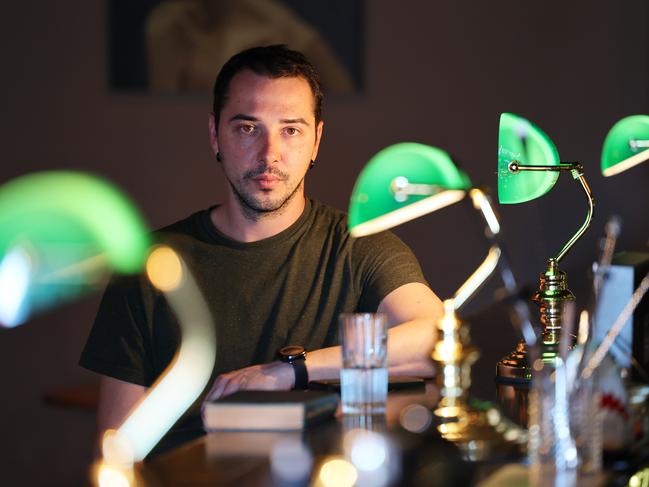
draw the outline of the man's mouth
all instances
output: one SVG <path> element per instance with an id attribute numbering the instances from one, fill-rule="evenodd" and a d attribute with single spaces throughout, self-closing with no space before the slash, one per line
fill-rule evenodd
<path id="1" fill-rule="evenodd" d="M 253 180 L 258 181 L 279 181 L 282 179 L 276 175 L 264 173 L 253 178 Z"/>
<path id="2" fill-rule="evenodd" d="M 268 173 L 263 173 L 251 178 L 254 183 L 261 189 L 271 189 L 280 183 L 284 179 L 276 175 Z"/>

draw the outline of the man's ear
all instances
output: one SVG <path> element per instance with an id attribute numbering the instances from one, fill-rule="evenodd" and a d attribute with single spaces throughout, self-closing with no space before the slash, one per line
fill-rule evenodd
<path id="1" fill-rule="evenodd" d="M 215 118 L 214 113 L 210 113 L 208 117 L 208 123 L 209 135 L 210 145 L 215 155 L 218 153 L 218 145 L 217 130 Z"/>
<path id="2" fill-rule="evenodd" d="M 316 160 L 323 131 L 324 123 L 323 121 L 319 121 L 316 127 L 316 134 L 314 148 L 313 148 L 311 160 L 314 161 Z"/>

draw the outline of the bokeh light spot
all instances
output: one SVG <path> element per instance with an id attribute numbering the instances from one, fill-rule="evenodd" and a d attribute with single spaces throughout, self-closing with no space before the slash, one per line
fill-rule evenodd
<path id="1" fill-rule="evenodd" d="M 30 280 L 31 264 L 31 259 L 28 253 L 20 248 L 14 248 L 4 256 L 0 263 L 0 324 L 6 327 L 14 327 L 20 325 L 26 317 L 27 313 L 24 307 L 24 303 L 28 290 Z"/>
<path id="2" fill-rule="evenodd" d="M 99 487 L 130 487 L 131 483 L 124 472 L 119 468 L 108 465 L 101 465 L 97 475 L 97 479 Z"/>
<path id="3" fill-rule="evenodd" d="M 159 246 L 154 249 L 149 256 L 146 263 L 146 270 L 148 278 L 155 287 L 163 291 L 171 291 L 175 289 L 180 285 L 182 278 L 182 266 L 180 260 L 174 250 L 167 246 Z"/>
<path id="4" fill-rule="evenodd" d="M 405 407 L 400 414 L 400 423 L 402 427 L 408 431 L 415 433 L 421 433 L 425 431 L 430 427 L 432 420 L 432 413 L 424 406 L 417 404 L 412 404 Z"/>
<path id="5" fill-rule="evenodd" d="M 325 487 L 352 487 L 356 482 L 358 478 L 358 474 L 355 467 L 349 462 L 341 458 L 334 458 L 325 462 L 320 469 L 319 478 L 322 483 Z"/>
<path id="6" fill-rule="evenodd" d="M 386 461 L 388 455 L 386 441 L 380 434 L 368 431 L 363 431 L 355 435 L 352 441 L 350 456 L 353 464 L 357 469 L 367 472 L 379 469 Z"/>
<path id="7" fill-rule="evenodd" d="M 273 447 L 270 457 L 271 463 L 271 469 L 279 485 L 291 484 L 309 478 L 313 461 L 311 453 L 301 440 L 297 439 L 287 438 L 277 442 Z"/>

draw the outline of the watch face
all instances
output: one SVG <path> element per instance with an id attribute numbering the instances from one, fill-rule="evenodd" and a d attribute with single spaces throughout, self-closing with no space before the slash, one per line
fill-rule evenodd
<path id="1" fill-rule="evenodd" d="M 286 361 L 292 361 L 299 358 L 303 358 L 305 355 L 305 351 L 304 347 L 296 345 L 290 345 L 292 346 L 287 346 L 280 349 L 279 353 L 282 359 Z"/>

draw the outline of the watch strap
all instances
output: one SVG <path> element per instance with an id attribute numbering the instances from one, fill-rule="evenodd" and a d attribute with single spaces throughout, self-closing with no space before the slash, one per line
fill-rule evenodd
<path id="1" fill-rule="evenodd" d="M 289 345 L 279 349 L 277 353 L 280 360 L 287 363 L 292 364 L 295 378 L 293 390 L 304 390 L 308 388 L 308 373 L 305 362 L 306 360 L 306 352 L 303 346 L 295 345 Z"/>
<path id="2" fill-rule="evenodd" d="M 298 390 L 304 390 L 308 388 L 308 372 L 306 367 L 305 358 L 301 358 L 290 362 L 293 367 L 294 372 L 295 376 L 295 383 L 293 389 Z"/>

